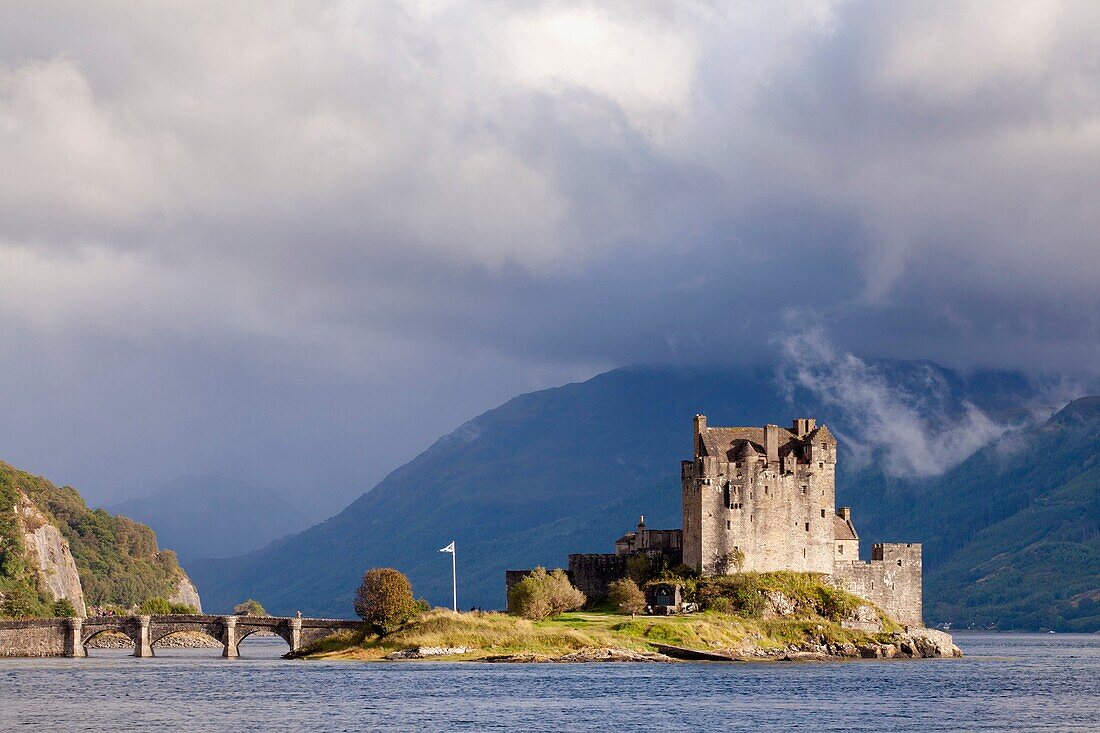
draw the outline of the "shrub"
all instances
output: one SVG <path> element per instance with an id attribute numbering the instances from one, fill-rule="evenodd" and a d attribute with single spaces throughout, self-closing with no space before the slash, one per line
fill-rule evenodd
<path id="1" fill-rule="evenodd" d="M 631 578 L 624 578 L 613 582 L 609 586 L 609 601 L 622 613 L 629 613 L 632 617 L 636 614 L 644 611 L 646 607 L 646 601 L 645 596 L 636 583 Z"/>
<path id="2" fill-rule="evenodd" d="M 633 581 L 636 586 L 642 586 L 654 576 L 654 571 L 653 564 L 649 557 L 644 554 L 628 557 L 626 564 L 626 576 Z"/>
<path id="3" fill-rule="evenodd" d="M 268 614 L 262 605 L 257 601 L 251 598 L 234 606 L 233 610 L 235 615 L 252 616 L 268 616 Z"/>
<path id="4" fill-rule="evenodd" d="M 840 621 L 852 614 L 860 604 L 860 600 L 851 594 L 839 589 L 827 585 L 823 585 L 817 589 L 817 596 L 814 609 L 822 616 L 834 621 Z"/>
<path id="5" fill-rule="evenodd" d="M 356 594 L 355 603 L 355 612 L 380 633 L 388 633 L 413 616 L 417 609 L 410 582 L 404 574 L 394 568 L 372 568 L 365 573 Z"/>
<path id="6" fill-rule="evenodd" d="M 31 618 L 40 615 L 40 604 L 37 597 L 30 590 L 16 587 L 8 591 L 5 596 L 1 607 L 4 615 L 11 618 Z"/>
<path id="7" fill-rule="evenodd" d="M 76 610 L 71 600 L 67 598 L 62 598 L 55 601 L 52 608 L 53 614 L 56 617 L 62 618 L 75 617 L 77 614 Z"/>
<path id="8" fill-rule="evenodd" d="M 509 607 L 515 615 L 534 620 L 540 620 L 559 615 L 564 612 L 581 608 L 586 601 L 584 594 L 573 586 L 562 569 L 556 569 L 550 574 L 543 568 L 538 566 L 530 574 L 515 585 L 509 593 Z"/>
<path id="9" fill-rule="evenodd" d="M 548 618 L 551 614 L 551 609 L 547 587 L 536 575 L 540 570 L 545 576 L 545 570 L 537 567 L 532 574 L 524 578 L 513 586 L 508 595 L 509 607 L 510 612 L 523 618 L 537 620 Z"/>
<path id="10" fill-rule="evenodd" d="M 172 607 L 168 600 L 162 597 L 153 597 L 147 599 L 140 604 L 139 609 L 142 614 L 151 615 L 167 615 L 172 613 Z"/>
<path id="11" fill-rule="evenodd" d="M 698 601 L 705 609 L 728 613 L 733 613 L 746 618 L 760 618 L 768 604 L 757 574 L 737 574 L 708 579 L 698 584 L 696 593 Z"/>
<path id="12" fill-rule="evenodd" d="M 178 603 L 170 603 L 170 613 L 176 615 L 194 615 L 198 613 L 198 610 L 194 607 L 186 604 Z"/>
<path id="13" fill-rule="evenodd" d="M 736 548 L 728 553 L 717 562 L 717 569 L 720 574 L 736 573 L 740 573 L 743 568 L 745 559 L 744 552 Z"/>

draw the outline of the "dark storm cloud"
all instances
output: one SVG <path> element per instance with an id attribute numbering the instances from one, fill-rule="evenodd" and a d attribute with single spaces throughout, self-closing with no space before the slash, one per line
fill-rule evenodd
<path id="1" fill-rule="evenodd" d="M 1097 247 L 1100 144 L 1099 12 L 1092 3 L 959 2 L 623 3 L 274 3 L 148 5 L 8 3 L 0 27 L 0 358 L 8 416 L 0 425 L 9 458 L 108 495 L 187 472 L 221 470 L 290 487 L 317 480 L 325 491 L 353 493 L 471 414 L 512 395 L 624 363 L 772 358 L 777 334 L 812 329 L 861 354 L 1058 370 L 1096 370 L 1100 330 Z"/>

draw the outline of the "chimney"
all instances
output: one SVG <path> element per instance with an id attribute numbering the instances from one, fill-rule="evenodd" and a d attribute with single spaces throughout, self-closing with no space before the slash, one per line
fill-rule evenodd
<path id="1" fill-rule="evenodd" d="M 846 521 L 851 522 L 851 507 L 839 507 L 837 510 L 837 515 Z"/>
<path id="2" fill-rule="evenodd" d="M 802 438 L 812 432 L 816 427 L 816 419 L 808 418 L 799 418 L 793 420 L 792 431 L 798 438 Z"/>
<path id="3" fill-rule="evenodd" d="M 705 415 L 701 414 L 696 414 L 694 420 L 694 428 L 696 434 L 701 434 L 707 427 L 707 419 Z"/>
<path id="4" fill-rule="evenodd" d="M 768 464 L 779 463 L 779 429 L 777 425 L 769 424 L 765 426 L 765 446 Z"/>
<path id="5" fill-rule="evenodd" d="M 645 530 L 645 526 L 644 515 L 640 515 L 639 521 L 637 527 L 638 532 L 642 532 Z"/>

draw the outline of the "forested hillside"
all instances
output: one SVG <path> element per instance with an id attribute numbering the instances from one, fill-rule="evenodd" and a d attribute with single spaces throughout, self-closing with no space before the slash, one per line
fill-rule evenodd
<path id="1" fill-rule="evenodd" d="M 53 615 L 55 602 L 41 573 L 36 570 L 35 558 L 27 544 L 27 532 L 36 529 L 29 524 L 44 522 L 56 526 L 67 543 L 77 570 L 85 602 L 90 605 L 116 604 L 130 606 L 155 597 L 169 598 L 176 594 L 181 580 L 186 577 L 173 551 L 159 549 L 155 534 L 149 527 L 126 518 L 112 515 L 103 510 L 90 510 L 74 488 L 56 486 L 47 480 L 0 462 L 0 596 L 0 611 L 6 615 Z"/>
<path id="2" fill-rule="evenodd" d="M 926 618 L 956 624 L 1011 629 L 1052 629 L 1070 631 L 1095 631 L 1100 627 L 1100 396 L 1076 400 L 1044 424 L 1011 432 L 938 480 L 895 486 L 884 503 L 873 503 L 875 519 L 867 524 L 890 536 L 918 536 L 925 544 Z"/>

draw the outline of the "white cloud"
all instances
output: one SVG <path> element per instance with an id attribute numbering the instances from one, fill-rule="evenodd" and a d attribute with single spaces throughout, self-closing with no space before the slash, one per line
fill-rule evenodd
<path id="1" fill-rule="evenodd" d="M 875 368 L 854 355 L 836 350 L 819 329 L 789 336 L 782 340 L 783 361 L 780 374 L 790 385 L 807 390 L 825 405 L 837 408 L 852 427 L 851 432 L 840 436 L 862 460 L 877 457 L 889 475 L 921 478 L 939 475 L 963 461 L 979 449 L 1000 437 L 1010 427 L 998 423 L 972 404 L 964 403 L 962 415 L 950 415 L 941 408 L 948 388 L 938 373 L 928 369 L 920 392 L 908 391 L 896 382 L 891 383 Z"/>

